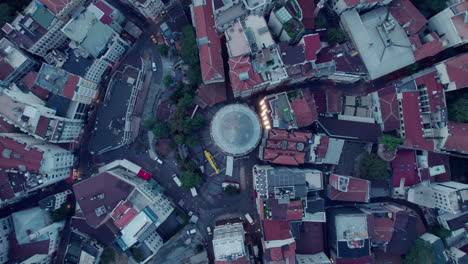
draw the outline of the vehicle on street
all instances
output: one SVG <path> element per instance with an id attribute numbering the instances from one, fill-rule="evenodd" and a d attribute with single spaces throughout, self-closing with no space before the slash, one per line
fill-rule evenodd
<path id="1" fill-rule="evenodd" d="M 212 234 L 211 227 L 210 226 L 206 226 L 208 227 L 206 228 L 209 236 L 210 235 Z"/>
<path id="2" fill-rule="evenodd" d="M 189 211 L 188 216 L 192 216 L 193 215 L 193 211 Z"/>
<path id="3" fill-rule="evenodd" d="M 193 197 L 196 197 L 198 195 L 197 191 L 195 187 L 191 187 L 193 188 L 190 188 L 191 193 Z"/>
<path id="4" fill-rule="evenodd" d="M 196 233 L 196 229 L 190 229 L 192 230 L 187 230 L 187 234 L 190 235 L 195 234 Z"/>
<path id="5" fill-rule="evenodd" d="M 181 187 L 182 185 L 182 184 L 180 180 L 176 174 L 173 174 L 172 177 L 174 181 L 177 185 L 177 186 Z"/>
<path id="6" fill-rule="evenodd" d="M 245 217 L 250 224 L 253 225 L 254 223 L 253 219 L 252 218 L 248 212 L 247 214 L 246 212 Z"/>
<path id="7" fill-rule="evenodd" d="M 151 40 L 152 40 L 154 44 L 158 44 L 158 42 L 157 38 L 153 35 L 151 35 Z"/>
<path id="8" fill-rule="evenodd" d="M 155 157 L 154 160 L 160 164 L 163 164 L 163 161 L 157 157 Z"/>
<path id="9" fill-rule="evenodd" d="M 157 70 L 156 65 L 156 63 L 154 62 L 152 62 L 152 71 L 155 72 Z"/>

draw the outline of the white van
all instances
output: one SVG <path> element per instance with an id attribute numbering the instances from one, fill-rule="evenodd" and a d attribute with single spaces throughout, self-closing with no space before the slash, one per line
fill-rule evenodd
<path id="1" fill-rule="evenodd" d="M 198 195 L 197 191 L 195 187 L 191 187 L 193 188 L 190 188 L 191 193 L 193 197 L 194 197 Z"/>
<path id="2" fill-rule="evenodd" d="M 253 219 L 252 218 L 248 212 L 247 214 L 246 212 L 245 217 L 250 224 L 253 225 L 254 223 Z"/>
<path id="3" fill-rule="evenodd" d="M 152 62 L 152 71 L 156 72 L 155 71 L 157 70 L 155 62 Z"/>
<path id="4" fill-rule="evenodd" d="M 180 180 L 175 173 L 174 175 L 173 173 L 172 177 L 174 181 L 177 185 L 177 186 L 181 187 L 182 185 L 181 181 Z"/>
<path id="5" fill-rule="evenodd" d="M 187 230 L 187 234 L 190 235 L 195 234 L 196 233 L 196 229 L 190 229 L 192 230 Z"/>

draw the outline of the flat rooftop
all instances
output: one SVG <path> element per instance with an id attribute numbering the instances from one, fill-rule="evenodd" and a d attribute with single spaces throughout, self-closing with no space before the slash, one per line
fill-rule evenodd
<path id="1" fill-rule="evenodd" d="M 212 240 L 215 258 L 215 260 L 220 261 L 226 261 L 239 258 L 246 254 L 244 240 L 244 229 L 242 223 L 238 223 L 234 224 L 228 224 L 221 226 L 216 226 L 213 233 L 213 240 Z"/>
<path id="2" fill-rule="evenodd" d="M 387 7 L 380 7 L 364 14 L 361 17 L 356 10 L 345 11 L 341 16 L 341 22 L 347 30 L 349 34 L 360 54 L 369 74 L 370 79 L 376 79 L 415 62 L 415 59 L 411 45 L 404 29 L 398 23 L 389 11 Z M 384 19 L 388 16 L 386 22 Z"/>
<path id="3" fill-rule="evenodd" d="M 245 35 L 244 30 L 242 27 L 240 22 L 236 22 L 233 26 L 229 28 L 225 31 L 226 39 L 226 43 L 228 48 L 229 56 L 231 57 L 235 57 L 243 55 L 250 53 L 250 48 L 249 43 Z"/>

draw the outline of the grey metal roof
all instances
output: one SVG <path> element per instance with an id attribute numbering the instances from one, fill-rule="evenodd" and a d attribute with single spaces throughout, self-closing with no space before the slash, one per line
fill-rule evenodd
<path id="1" fill-rule="evenodd" d="M 330 138 L 328 147 L 324 161 L 324 163 L 329 164 L 337 164 L 339 163 L 344 144 L 345 141 L 341 139 Z"/>
<path id="2" fill-rule="evenodd" d="M 49 213 L 43 210 L 38 207 L 33 208 L 13 213 L 11 217 L 12 219 L 15 231 L 16 239 L 20 245 L 23 244 L 27 244 L 31 242 L 29 238 L 29 232 L 33 233 L 49 225 L 45 222 L 48 220 L 47 215 L 45 215 Z M 43 233 L 35 240 L 38 241 L 47 240 L 48 238 L 47 233 Z"/>
<path id="3" fill-rule="evenodd" d="M 415 59 L 411 45 L 405 31 L 398 23 L 388 11 L 388 7 L 381 7 L 368 12 L 361 16 L 356 10 L 345 11 L 341 16 L 341 22 L 347 30 L 355 45 L 359 52 L 371 79 L 376 79 L 382 76 L 404 67 L 415 62 Z M 389 23 L 393 23 L 390 30 L 385 30 L 382 25 L 386 17 Z"/>
<path id="4" fill-rule="evenodd" d="M 256 113 L 251 109 L 245 105 L 239 104 L 231 104 L 220 109 L 215 115 L 211 123 L 211 127 L 210 132 L 214 142 L 223 152 L 236 156 L 244 155 L 252 151 L 260 141 L 262 128 L 261 127 L 260 121 Z"/>

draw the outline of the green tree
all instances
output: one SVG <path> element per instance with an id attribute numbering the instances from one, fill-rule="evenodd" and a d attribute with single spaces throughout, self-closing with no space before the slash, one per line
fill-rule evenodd
<path id="1" fill-rule="evenodd" d="M 434 262 L 435 256 L 431 246 L 429 243 L 419 238 L 417 238 L 414 242 L 409 252 L 403 256 L 403 263 L 406 264 L 420 264 L 418 263 L 425 264 L 433 264 Z"/>
<path id="2" fill-rule="evenodd" d="M 444 0 L 413 0 L 414 3 L 417 8 L 420 9 L 427 11 L 429 14 L 431 16 L 441 11 L 447 7 L 446 1 Z"/>
<path id="3" fill-rule="evenodd" d="M 53 222 L 59 222 L 65 220 L 69 211 L 65 202 L 60 208 L 51 212 L 51 218 Z"/>
<path id="4" fill-rule="evenodd" d="M 390 135 L 384 135 L 379 138 L 379 142 L 385 146 L 390 150 L 394 150 L 399 146 L 404 143 L 404 139 L 396 137 L 394 137 Z"/>
<path id="5" fill-rule="evenodd" d="M 143 126 L 148 130 L 152 130 L 155 126 L 157 123 L 157 122 L 156 118 L 152 117 L 148 118 L 148 119 L 144 121 Z"/>
<path id="6" fill-rule="evenodd" d="M 144 255 L 142 251 L 141 253 L 141 250 L 137 248 L 132 248 L 131 253 L 132 251 L 132 257 L 133 257 L 135 261 L 139 262 L 143 262 L 141 261 L 145 260 L 145 256 Z"/>
<path id="7" fill-rule="evenodd" d="M 189 171 L 184 171 L 183 173 L 182 171 L 181 177 L 182 187 L 187 188 L 191 188 L 200 185 L 203 181 L 202 177 L 197 173 Z"/>
<path id="8" fill-rule="evenodd" d="M 330 46 L 335 46 L 333 45 L 339 44 L 345 41 L 345 34 L 342 30 L 335 28 L 329 28 L 327 34 L 328 38 L 328 42 Z"/>
<path id="9" fill-rule="evenodd" d="M 109 247 L 103 251 L 103 252 L 100 259 L 101 263 L 102 264 L 110 264 L 115 262 L 115 250 L 113 248 Z"/>
<path id="10" fill-rule="evenodd" d="M 15 11 L 10 4 L 6 3 L 1 3 L 0 6 L 0 25 L 4 26 L 3 25 L 8 22 L 11 22 L 14 18 Z"/>
<path id="11" fill-rule="evenodd" d="M 168 87 L 172 85 L 174 81 L 174 78 L 170 75 L 166 75 L 163 79 L 163 85 L 166 87 Z"/>
<path id="12" fill-rule="evenodd" d="M 460 98 L 449 104 L 448 109 L 449 118 L 451 121 L 468 123 L 468 99 L 464 98 Z"/>
<path id="13" fill-rule="evenodd" d="M 451 236 L 451 231 L 447 229 L 442 226 L 438 225 L 433 225 L 435 226 L 430 226 L 428 232 L 433 234 L 441 238 L 447 238 Z"/>
<path id="14" fill-rule="evenodd" d="M 202 82 L 202 78 L 200 66 L 201 65 L 198 64 L 194 65 L 190 65 L 187 73 L 190 85 L 195 86 L 196 86 Z"/>
<path id="15" fill-rule="evenodd" d="M 360 165 L 360 171 L 361 177 L 370 180 L 386 179 L 389 176 L 387 162 L 383 160 L 382 160 L 376 155 L 372 153 L 368 154 L 366 154 L 363 158 Z"/>
<path id="16" fill-rule="evenodd" d="M 182 134 L 177 134 L 173 136 L 173 138 L 174 142 L 178 145 L 186 143 L 185 142 L 185 136 Z"/>
<path id="17" fill-rule="evenodd" d="M 169 53 L 169 47 L 167 45 L 163 44 L 159 45 L 158 46 L 158 50 L 163 56 L 167 56 Z"/>
<path id="18" fill-rule="evenodd" d="M 239 193 L 239 189 L 235 186 L 230 184 L 225 188 L 224 192 L 225 191 L 228 195 L 233 196 Z"/>
<path id="19" fill-rule="evenodd" d="M 195 31 L 192 26 L 188 25 L 183 28 L 180 39 L 182 41 L 180 42 L 181 48 L 181 56 L 186 63 L 190 66 L 198 65 L 199 63 L 198 50 L 198 46 L 196 42 L 196 38 Z"/>
<path id="20" fill-rule="evenodd" d="M 152 129 L 153 135 L 157 138 L 168 138 L 170 134 L 169 127 L 167 123 L 165 122 L 156 122 Z"/>
<path id="21" fill-rule="evenodd" d="M 191 118 L 190 125 L 192 126 L 193 130 L 198 130 L 202 128 L 205 124 L 206 120 L 205 116 L 199 113 L 196 113 L 192 119 Z"/>
<path id="22" fill-rule="evenodd" d="M 201 244 L 197 244 L 196 249 L 197 252 L 199 253 L 203 251 L 204 250 L 204 246 Z"/>
<path id="23" fill-rule="evenodd" d="M 198 135 L 196 135 L 192 134 L 192 135 L 186 137 L 185 142 L 186 145 L 190 147 L 199 146 L 200 144 L 200 139 Z"/>
<path id="24" fill-rule="evenodd" d="M 183 163 L 183 167 L 186 171 L 195 172 L 198 168 L 198 166 L 195 161 L 191 160 L 185 160 Z"/>
<path id="25" fill-rule="evenodd" d="M 178 101 L 178 107 L 182 107 L 184 110 L 185 111 L 187 110 L 194 105 L 194 96 L 193 96 L 190 94 L 184 94 L 182 98 Z"/>
<path id="26" fill-rule="evenodd" d="M 419 69 L 420 65 L 416 62 L 412 64 L 405 67 L 405 72 L 409 75 L 416 73 Z"/>

